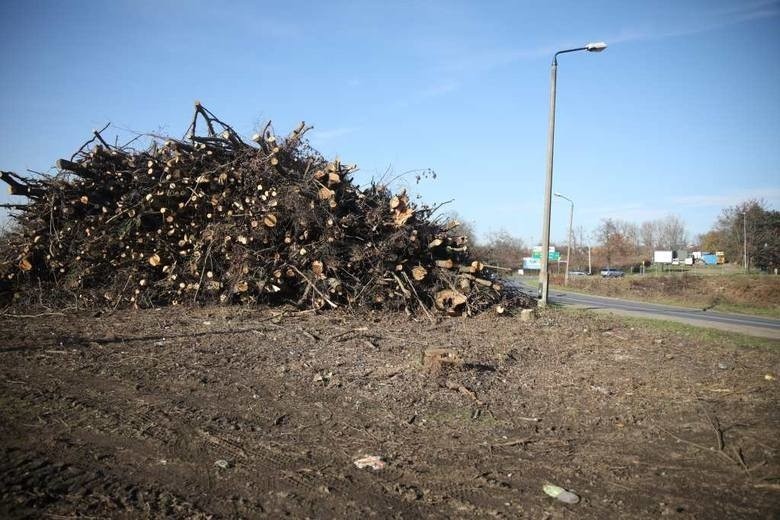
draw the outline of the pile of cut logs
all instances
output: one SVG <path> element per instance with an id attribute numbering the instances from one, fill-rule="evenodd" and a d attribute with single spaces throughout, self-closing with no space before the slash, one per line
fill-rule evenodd
<path id="1" fill-rule="evenodd" d="M 377 182 L 360 189 L 350 178 L 356 167 L 327 160 L 309 147 L 303 136 L 309 128 L 303 123 L 284 139 L 276 136 L 269 124 L 249 142 L 198 102 L 186 139 L 155 139 L 145 151 L 107 143 L 98 130 L 70 159 L 57 161 L 57 175 L 31 178 L 11 172 L 0 172 L 12 194 L 25 196 L 28 203 L 11 205 L 16 225 L 2 237 L 0 252 L 0 290 L 18 301 L 67 297 L 83 306 L 144 307 L 198 302 L 293 304 L 303 308 L 357 306 L 455 314 L 533 305 L 533 301 L 519 293 L 505 291 L 486 266 L 469 256 L 466 238 L 457 234 L 457 223 L 433 217 L 433 208 L 413 204 L 405 192 L 395 194 Z"/>

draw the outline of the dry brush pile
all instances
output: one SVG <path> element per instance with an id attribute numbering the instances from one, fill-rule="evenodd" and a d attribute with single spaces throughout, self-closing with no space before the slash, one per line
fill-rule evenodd
<path id="1" fill-rule="evenodd" d="M 356 167 L 325 159 L 302 139 L 308 129 L 303 123 L 286 138 L 275 137 L 270 125 L 248 142 L 198 103 L 186 139 L 156 139 L 143 151 L 107 143 L 99 131 L 68 160 L 57 161 L 58 175 L 30 179 L 5 170 L 0 175 L 13 194 L 27 196 L 27 204 L 12 206 L 17 226 L 3 237 L 0 260 L 1 291 L 19 301 L 68 297 L 85 306 L 111 307 L 173 305 L 194 302 L 293 304 L 308 308 L 360 306 L 427 311 L 434 307 L 449 314 L 471 313 L 495 306 L 500 312 L 505 308 L 530 306 L 534 303 L 522 294 L 506 291 L 491 275 L 490 269 L 470 256 L 465 237 L 457 235 L 457 226 L 433 215 L 434 209 L 412 203 L 405 192 L 395 194 L 377 182 L 361 189 L 350 178 Z"/>

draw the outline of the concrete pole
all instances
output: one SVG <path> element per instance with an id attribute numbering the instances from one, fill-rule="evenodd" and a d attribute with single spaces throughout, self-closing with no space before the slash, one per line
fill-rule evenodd
<path id="1" fill-rule="evenodd" d="M 555 120 L 556 89 L 557 71 L 557 60 L 554 58 L 551 68 L 551 78 L 550 109 L 548 127 L 548 133 L 547 156 L 545 190 L 542 237 L 541 265 L 539 279 L 539 307 L 545 307 L 548 302 L 549 278 L 548 263 L 550 231 L 552 188 L 553 167 Z"/>
<path id="2" fill-rule="evenodd" d="M 569 228 L 569 232 L 567 250 L 566 271 L 565 276 L 565 280 L 564 285 L 568 285 L 569 277 L 570 263 L 573 232 L 572 229 L 573 219 L 573 215 L 574 203 L 570 199 L 570 211 Z"/>
<path id="3" fill-rule="evenodd" d="M 568 285 L 569 276 L 571 253 L 572 242 L 573 238 L 573 214 L 574 204 L 573 200 L 566 196 L 556 192 L 554 196 L 564 199 L 570 203 L 570 216 L 569 221 L 568 240 L 567 249 L 566 268 L 564 285 Z"/>
<path id="4" fill-rule="evenodd" d="M 539 280 L 539 306 L 544 307 L 548 304 L 549 280 L 549 264 L 548 259 L 549 253 L 552 187 L 554 146 L 555 120 L 557 66 L 557 55 L 579 51 L 600 52 L 607 48 L 606 42 L 592 42 L 583 47 L 576 48 L 559 51 L 554 54 L 551 69 L 550 114 L 549 112 L 547 159 L 545 190 L 545 199 L 543 220 L 541 262 Z"/>
<path id="5" fill-rule="evenodd" d="M 748 263 L 747 248 L 746 225 L 746 211 L 743 214 L 743 250 L 744 268 L 747 273 L 748 271 Z"/>
<path id="6" fill-rule="evenodd" d="M 591 253 L 591 247 L 592 246 L 588 245 L 588 274 L 591 275 L 592 273 Z"/>

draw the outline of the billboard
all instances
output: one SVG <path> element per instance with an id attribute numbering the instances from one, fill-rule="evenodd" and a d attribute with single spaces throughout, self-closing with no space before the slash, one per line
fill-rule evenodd
<path id="1" fill-rule="evenodd" d="M 669 250 L 668 251 L 662 250 L 655 250 L 653 259 L 654 263 L 671 264 L 673 259 L 673 251 Z"/>

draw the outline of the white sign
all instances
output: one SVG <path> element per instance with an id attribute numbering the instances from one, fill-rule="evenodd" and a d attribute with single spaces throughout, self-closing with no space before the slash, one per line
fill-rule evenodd
<path id="1" fill-rule="evenodd" d="M 541 259 L 532 257 L 523 257 L 523 269 L 534 270 L 541 270 Z"/>
<path id="2" fill-rule="evenodd" d="M 663 251 L 656 250 L 654 253 L 654 257 L 653 259 L 654 263 L 671 264 L 673 259 L 673 251 L 669 250 L 670 251 Z"/>

